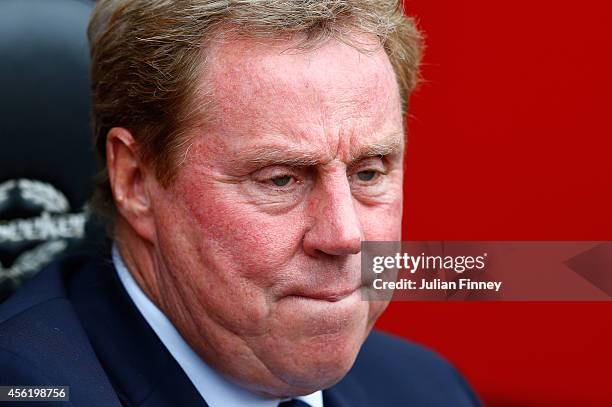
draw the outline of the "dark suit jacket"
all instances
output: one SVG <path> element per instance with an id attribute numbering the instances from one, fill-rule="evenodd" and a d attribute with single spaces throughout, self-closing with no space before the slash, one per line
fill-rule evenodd
<path id="1" fill-rule="evenodd" d="M 110 259 L 89 254 L 67 258 L 45 269 L 0 307 L 0 385 L 70 385 L 70 403 L 30 403 L 37 406 L 147 406 L 207 406 L 193 385 L 136 308 L 120 283 Z M 363 346 L 354 366 L 341 382 L 323 392 L 325 407 L 420 406 L 478 406 L 479 402 L 456 370 L 433 353 L 418 346 L 380 333 L 372 333 Z M 25 407 L 29 403 L 19 402 L 15 406 Z"/>

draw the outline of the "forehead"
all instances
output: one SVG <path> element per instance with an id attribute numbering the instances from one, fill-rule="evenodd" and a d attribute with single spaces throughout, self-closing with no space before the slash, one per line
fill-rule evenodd
<path id="1" fill-rule="evenodd" d="M 363 50 L 339 41 L 331 39 L 310 49 L 298 50 L 287 40 L 241 38 L 212 45 L 209 50 L 209 59 L 207 85 L 212 88 L 214 103 L 218 112 L 215 125 L 217 130 L 227 136 L 247 135 L 271 138 L 278 137 L 287 141 L 315 143 L 344 135 L 350 137 L 357 133 L 363 137 L 377 133 L 389 133 L 402 128 L 401 105 L 398 86 L 393 69 L 385 52 L 374 37 L 363 36 L 354 38 L 354 43 L 362 44 Z M 252 137 L 243 137 L 246 144 L 252 142 Z"/>

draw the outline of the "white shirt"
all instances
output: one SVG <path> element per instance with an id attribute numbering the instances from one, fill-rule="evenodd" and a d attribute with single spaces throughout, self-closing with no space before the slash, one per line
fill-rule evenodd
<path id="1" fill-rule="evenodd" d="M 277 407 L 282 400 L 278 399 L 267 399 L 259 396 L 229 381 L 206 364 L 185 341 L 170 321 L 146 295 L 138 285 L 125 265 L 115 245 L 113 245 L 112 255 L 115 268 L 123 286 L 141 314 L 186 374 L 202 397 L 210 407 Z M 306 396 L 296 397 L 314 407 L 323 407 L 323 399 L 321 390 Z"/>

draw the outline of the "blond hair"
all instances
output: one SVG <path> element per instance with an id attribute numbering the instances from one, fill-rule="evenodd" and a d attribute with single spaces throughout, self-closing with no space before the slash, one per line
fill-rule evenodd
<path id="1" fill-rule="evenodd" d="M 100 165 L 93 205 L 111 226 L 116 213 L 106 166 L 106 136 L 111 127 L 124 127 L 130 129 L 136 140 L 143 159 L 151 165 L 161 185 L 168 185 L 176 173 L 180 156 L 189 141 L 186 135 L 191 126 L 206 116 L 209 105 L 205 95 L 196 95 L 196 87 L 206 60 L 206 48 L 210 41 L 228 33 L 258 38 L 301 37 L 296 49 L 307 49 L 332 38 L 347 41 L 351 32 L 375 35 L 385 50 L 395 71 L 404 107 L 417 82 L 422 46 L 421 36 L 413 20 L 404 15 L 400 0 L 99 0 L 92 16 L 88 31 L 92 61 L 92 115 L 95 146 Z"/>

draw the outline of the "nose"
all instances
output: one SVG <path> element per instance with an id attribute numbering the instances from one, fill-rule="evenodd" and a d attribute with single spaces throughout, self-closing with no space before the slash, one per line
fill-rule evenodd
<path id="1" fill-rule="evenodd" d="M 321 182 L 313 191 L 308 207 L 311 222 L 311 226 L 304 235 L 303 247 L 306 254 L 317 257 L 323 254 L 338 256 L 360 253 L 363 236 L 361 223 L 355 205 L 348 180 L 344 172 L 333 182 Z"/>

